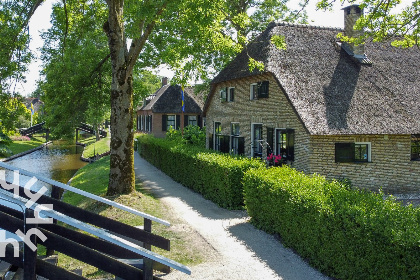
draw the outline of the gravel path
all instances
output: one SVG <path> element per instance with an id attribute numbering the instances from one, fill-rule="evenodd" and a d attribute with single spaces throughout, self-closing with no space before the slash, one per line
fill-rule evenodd
<path id="1" fill-rule="evenodd" d="M 227 279 L 232 280 L 255 279 L 315 280 L 320 279 L 326 280 L 330 279 L 311 267 L 289 249 L 285 248 L 278 240 L 262 231 L 258 230 L 248 223 L 249 219 L 245 211 L 229 210 L 221 208 L 197 194 L 177 183 L 143 159 L 135 152 L 135 169 L 136 177 L 142 181 L 145 188 L 149 189 L 171 208 L 171 210 L 180 220 L 184 221 L 191 233 L 197 241 L 195 246 L 202 248 L 207 261 L 191 268 L 192 272 L 190 276 L 178 271 L 173 271 L 166 275 L 159 275 L 164 279 L 215 279 Z"/>

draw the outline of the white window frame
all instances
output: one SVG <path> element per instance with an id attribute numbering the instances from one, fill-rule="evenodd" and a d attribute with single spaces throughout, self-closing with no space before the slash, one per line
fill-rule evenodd
<path id="1" fill-rule="evenodd" d="M 169 125 L 169 117 L 171 116 L 175 117 L 174 118 L 173 124 L 174 123 L 173 129 L 176 130 L 176 115 L 170 114 L 172 115 L 167 115 L 166 118 L 167 116 L 166 123 L 166 131 L 169 131 L 171 126 L 173 125 Z"/>
<path id="2" fill-rule="evenodd" d="M 257 100 L 258 98 L 258 83 L 251 83 L 250 86 L 250 100 Z M 253 91 L 254 87 L 255 85 L 255 90 L 256 90 L 255 92 Z"/>
<path id="3" fill-rule="evenodd" d="M 358 144 L 361 145 L 367 145 L 368 152 L 367 157 L 367 162 L 371 162 L 371 142 L 356 142 L 353 144 L 358 145 Z M 357 162 L 356 159 L 355 162 Z"/>
<path id="4" fill-rule="evenodd" d="M 231 122 L 231 127 L 230 144 L 229 150 L 234 154 L 238 154 L 239 143 L 240 127 L 240 123 L 238 122 Z M 238 135 L 237 133 L 236 135 L 235 133 L 232 128 L 233 128 L 233 125 L 238 125 L 239 127 Z M 234 140 L 236 143 L 236 150 L 234 150 L 233 144 Z"/>
<path id="5" fill-rule="evenodd" d="M 254 128 L 255 125 L 261 125 L 262 129 L 261 130 L 261 134 L 263 131 L 263 123 L 251 123 L 251 158 L 255 157 L 254 156 Z M 263 150 L 262 153 L 264 152 Z"/>
<path id="6" fill-rule="evenodd" d="M 197 126 L 198 124 L 198 120 L 196 115 L 189 115 L 187 116 L 188 120 L 188 125 L 193 125 Z M 195 123 L 196 124 L 192 124 L 191 121 L 194 121 Z M 191 119 L 194 118 L 193 120 Z"/>
<path id="7" fill-rule="evenodd" d="M 220 141 L 220 137 L 222 134 L 222 122 L 220 121 L 214 121 L 213 126 L 213 138 L 214 136 L 213 143 L 213 150 L 221 151 L 220 150 L 221 143 Z M 220 133 L 216 133 L 216 124 L 217 122 L 220 126 Z M 217 145 L 219 149 L 216 149 L 216 147 Z M 218 140 L 218 146 L 216 143 Z"/>

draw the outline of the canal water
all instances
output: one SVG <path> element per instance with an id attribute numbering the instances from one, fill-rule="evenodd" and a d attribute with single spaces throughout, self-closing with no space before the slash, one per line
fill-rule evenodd
<path id="1" fill-rule="evenodd" d="M 69 144 L 63 141 L 54 141 L 53 144 L 50 144 L 41 149 L 34 152 L 5 163 L 31 172 L 66 184 L 70 180 L 77 170 L 87 164 L 79 159 L 83 151 L 83 147 L 73 144 Z M 35 191 L 39 189 L 45 185 L 48 189 L 52 188 L 47 183 L 37 181 L 31 189 Z M 20 185 L 22 186 L 28 182 L 31 178 L 20 175 Z M 13 183 L 13 172 L 6 172 L 6 180 Z"/>
<path id="2" fill-rule="evenodd" d="M 83 147 L 61 141 L 54 141 L 53 143 L 46 146 L 42 149 L 7 162 L 6 164 L 26 170 L 31 172 L 66 184 L 80 168 L 87 164 L 79 159 L 83 151 Z M 44 186 L 50 191 L 52 187 L 48 184 L 37 180 L 30 188 L 35 192 Z M 16 183 L 14 180 L 14 171 L 5 171 L 6 181 Z M 27 176 L 21 175 L 19 177 L 19 185 L 23 186 L 28 183 L 31 178 Z M 3 238 L 13 238 L 18 240 L 18 237 L 14 234 L 7 232 L 3 237 L 0 231 L 0 243 L 4 242 Z M 9 203 L 3 201 L 4 206 Z M 7 206 L 20 210 L 10 205 Z"/>

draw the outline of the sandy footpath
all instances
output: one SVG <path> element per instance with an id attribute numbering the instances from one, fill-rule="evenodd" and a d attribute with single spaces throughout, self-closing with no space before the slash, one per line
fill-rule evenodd
<path id="1" fill-rule="evenodd" d="M 199 246 L 205 252 L 206 262 L 196 266 L 190 267 L 193 273 L 189 276 L 178 271 L 174 271 L 166 275 L 158 275 L 164 279 L 228 279 L 232 280 L 255 279 L 315 280 L 320 279 L 330 279 L 311 267 L 298 256 L 288 249 L 272 236 L 257 229 L 248 223 L 249 219 L 245 211 L 229 210 L 221 208 L 197 194 L 177 183 L 143 159 L 135 151 L 135 169 L 136 177 L 142 181 L 145 187 L 149 189 L 171 208 L 171 212 L 186 224 L 174 226 L 190 231 L 194 239 L 193 246 Z"/>

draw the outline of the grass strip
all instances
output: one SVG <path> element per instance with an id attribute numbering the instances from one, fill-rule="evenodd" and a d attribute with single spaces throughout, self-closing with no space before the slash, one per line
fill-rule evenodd
<path id="1" fill-rule="evenodd" d="M 13 141 L 8 147 L 12 152 L 12 156 L 35 148 L 45 143 L 45 138 L 40 134 L 38 134 L 31 137 L 30 136 L 31 141 L 24 141 L 20 140 L 16 141 Z M 0 158 L 4 158 L 4 157 L 0 155 Z"/>
<path id="2" fill-rule="evenodd" d="M 89 142 L 88 146 L 86 146 L 83 153 L 83 157 L 88 158 L 92 157 L 98 154 L 102 154 L 106 152 L 110 151 L 110 139 L 109 137 L 105 137 L 96 142 Z"/>
<path id="3" fill-rule="evenodd" d="M 153 247 L 152 250 L 164 256 L 188 266 L 198 264 L 203 262 L 204 258 L 201 246 L 194 246 L 191 234 L 192 230 L 187 228 L 188 226 L 181 221 L 172 217 L 171 210 L 164 204 L 151 194 L 142 189 L 142 183 L 136 183 L 136 190 L 129 194 L 107 197 L 106 198 L 131 207 L 138 210 L 169 221 L 172 225 L 168 227 L 153 222 L 152 229 L 153 233 L 160 235 L 171 240 L 171 251 L 167 251 Z M 72 180 L 71 185 L 97 195 L 105 197 L 108 184 L 110 157 L 107 156 L 80 169 L 75 175 Z M 73 205 L 99 214 L 130 225 L 136 226 L 143 225 L 143 218 L 134 215 L 104 204 L 99 202 L 96 202 L 75 193 L 66 192 L 63 197 L 63 201 Z M 58 265 L 68 270 L 82 269 L 84 277 L 91 279 L 113 279 L 111 275 L 101 271 L 96 268 L 69 257 L 59 252 Z"/>

